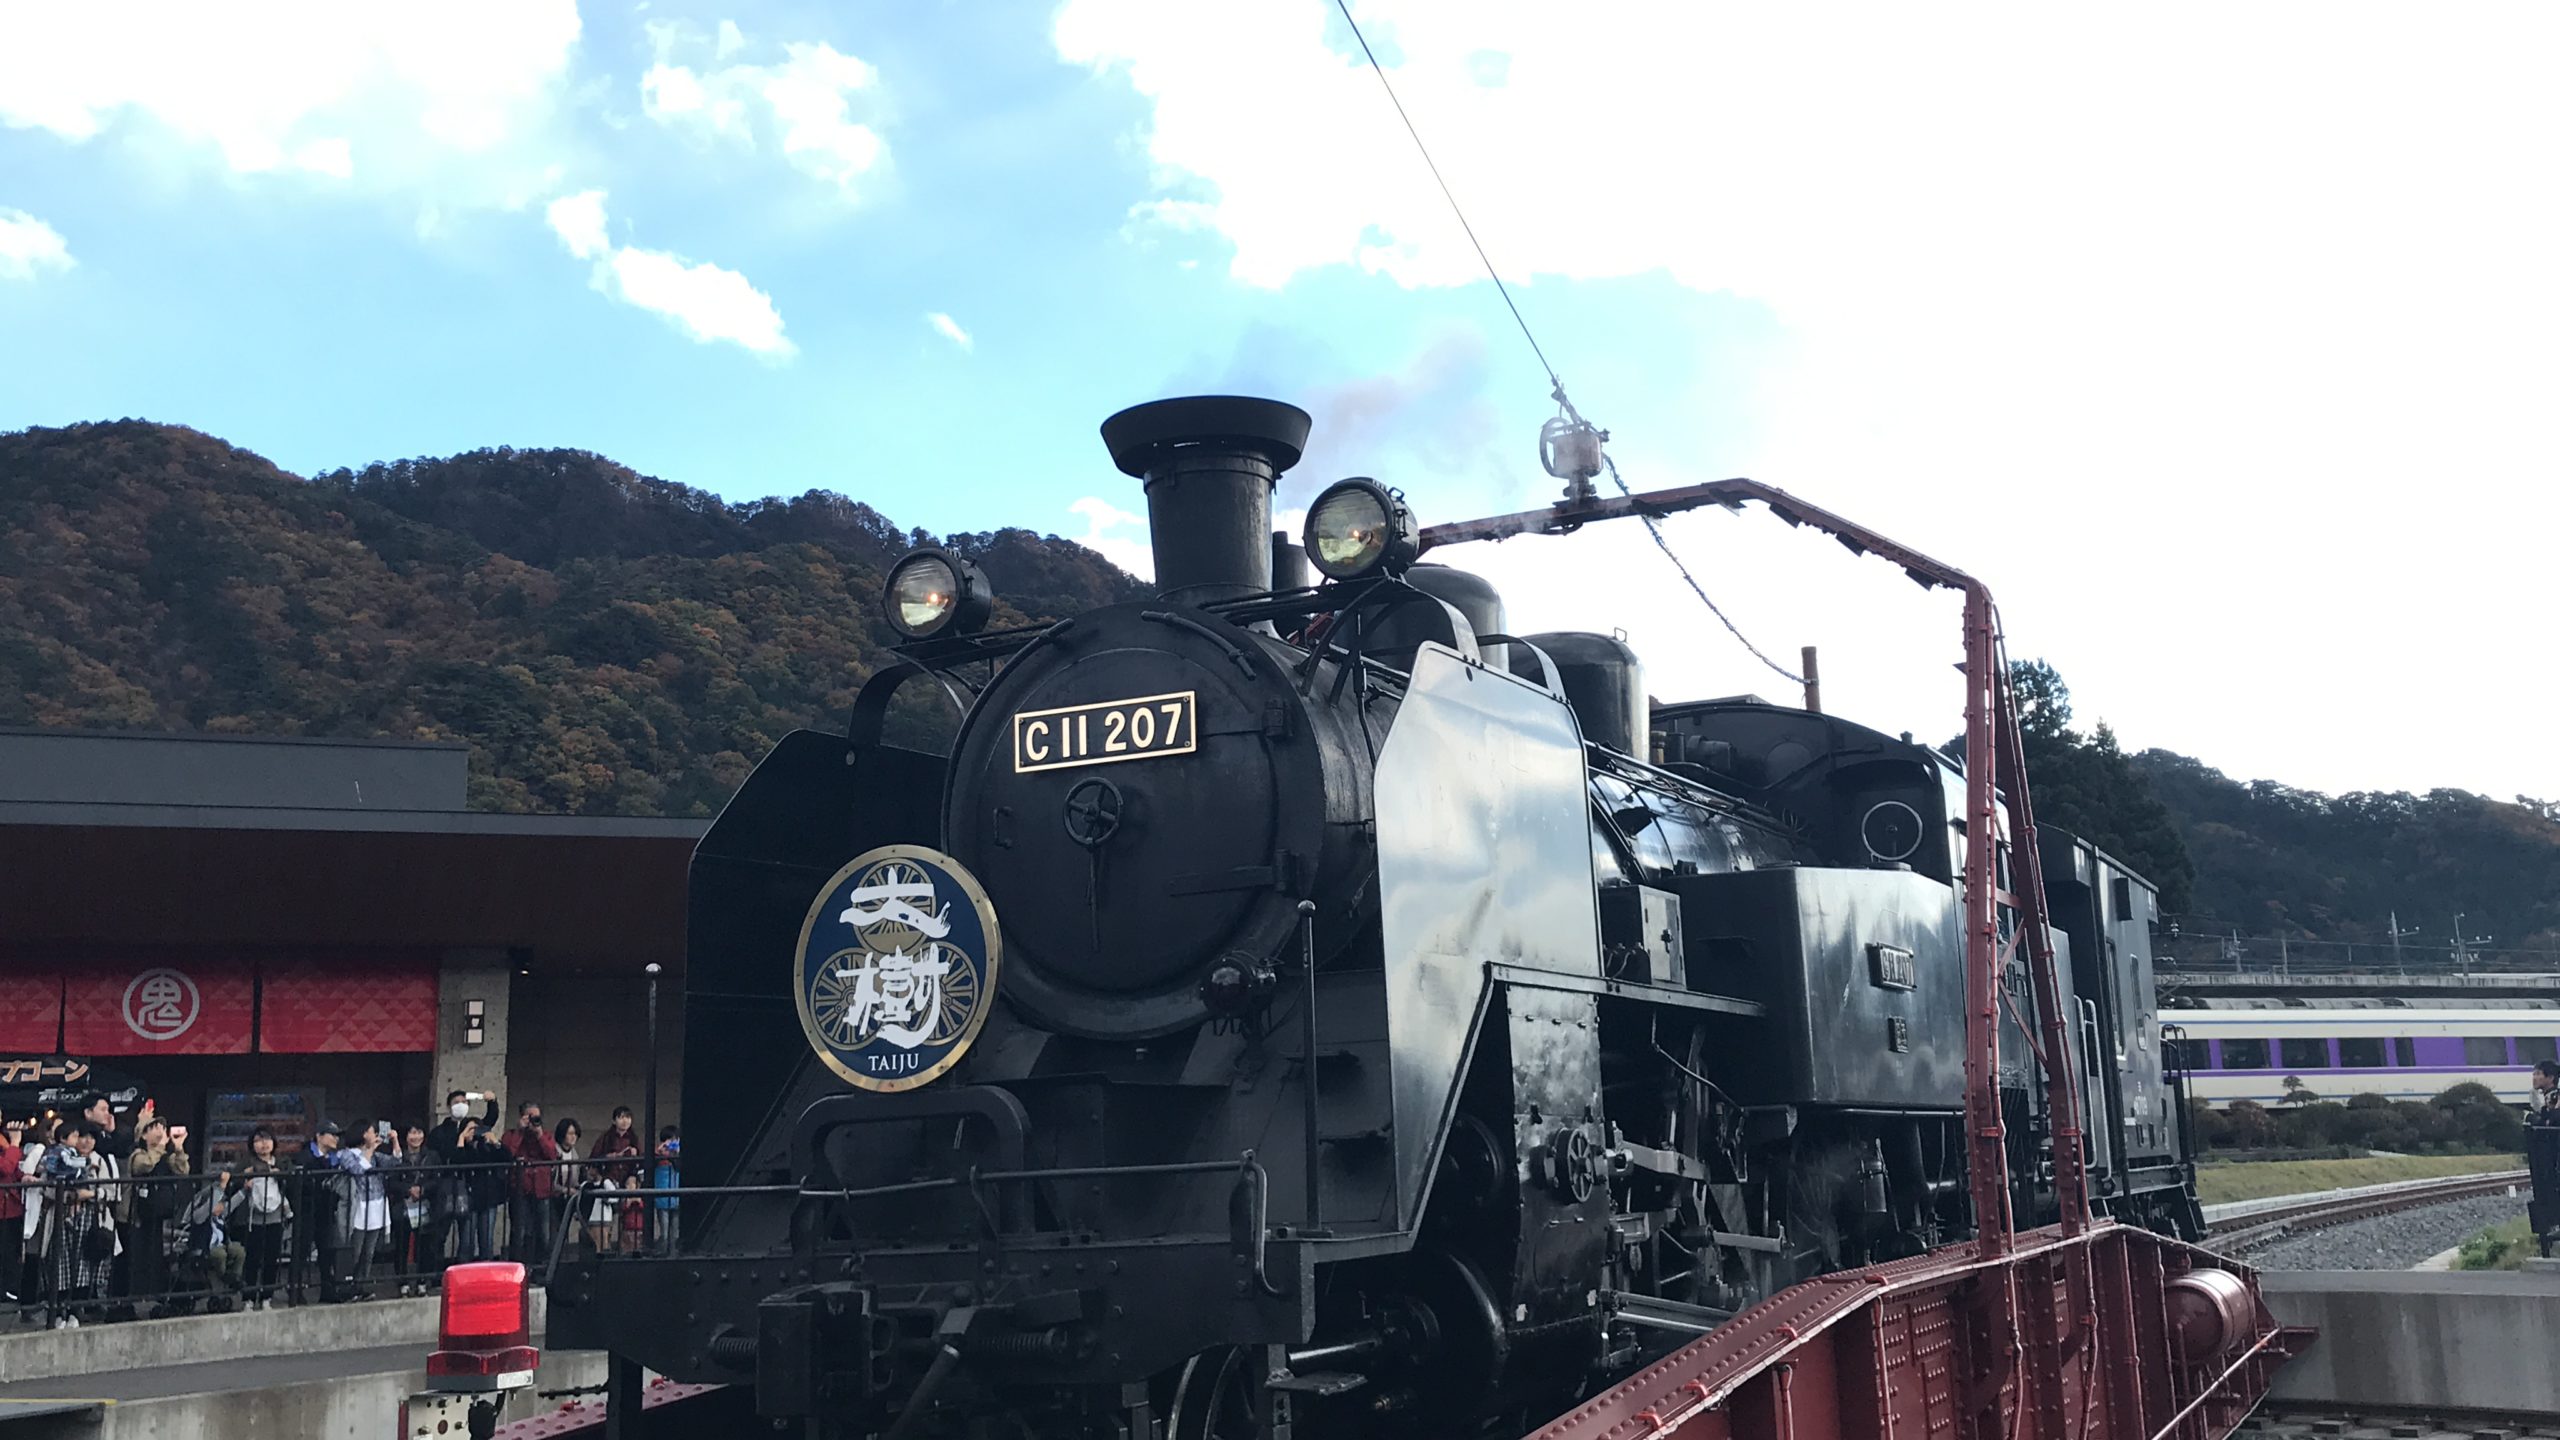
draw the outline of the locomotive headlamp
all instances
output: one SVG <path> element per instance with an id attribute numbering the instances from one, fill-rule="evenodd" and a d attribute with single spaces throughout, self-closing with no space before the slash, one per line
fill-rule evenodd
<path id="1" fill-rule="evenodd" d="M 968 634 L 982 628 L 992 613 L 993 598 L 984 578 L 974 565 L 937 548 L 913 551 L 891 567 L 885 589 L 886 615 L 892 627 L 909 640 Z"/>
<path id="2" fill-rule="evenodd" d="M 1313 566 L 1329 578 L 1340 580 L 1357 578 L 1376 572 L 1401 573 L 1417 559 L 1420 547 L 1413 516 L 1401 497 L 1373 480 L 1359 476 L 1339 482 L 1322 493 L 1310 510 L 1304 533 L 1304 547 Z"/>

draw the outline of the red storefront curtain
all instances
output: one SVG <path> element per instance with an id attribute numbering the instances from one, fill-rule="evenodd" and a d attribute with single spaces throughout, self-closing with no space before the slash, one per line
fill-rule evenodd
<path id="1" fill-rule="evenodd" d="M 56 1053 L 62 1010 L 62 977 L 58 967 L 50 962 L 28 968 L 0 968 L 0 1052 L 36 1056 Z"/>
<path id="2" fill-rule="evenodd" d="M 263 1053 L 432 1052 L 436 1047 L 439 994 L 438 968 L 433 958 L 367 958 L 359 963 L 334 965 L 317 961 L 271 961 L 262 965 L 258 1049 Z"/>
<path id="3" fill-rule="evenodd" d="M 66 1053 L 92 1055 L 240 1054 L 250 1050 L 255 991 L 253 971 L 248 961 L 181 956 L 164 962 L 151 959 L 85 959 L 63 965 L 63 1043 Z"/>

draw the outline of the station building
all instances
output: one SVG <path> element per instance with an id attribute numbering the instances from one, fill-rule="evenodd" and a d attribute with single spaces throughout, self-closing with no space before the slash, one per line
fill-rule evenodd
<path id="1" fill-rule="evenodd" d="M 120 1109 L 146 1095 L 223 1157 L 260 1122 L 295 1135 L 320 1121 L 431 1121 L 449 1089 L 542 1101 L 547 1121 L 574 1115 L 592 1138 L 617 1103 L 641 1109 L 651 1061 L 647 966 L 657 965 L 658 1112 L 662 1124 L 679 1120 L 686 865 L 707 821 L 503 814 L 466 810 L 467 747 L 443 744 L 0 728 L 0 1113 L 41 1112 L 92 1086 L 118 1093 Z"/>

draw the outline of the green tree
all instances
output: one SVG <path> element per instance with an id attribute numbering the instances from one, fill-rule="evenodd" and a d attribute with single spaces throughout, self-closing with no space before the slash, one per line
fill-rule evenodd
<path id="1" fill-rule="evenodd" d="M 2057 669 L 2044 659 L 2011 662 L 2009 674 L 2034 811 L 2039 824 L 2051 824 L 2088 840 L 2128 864 L 2159 888 L 2163 908 L 2172 913 L 2189 909 L 2195 872 L 2179 827 L 2103 721 L 2086 737 L 2073 728 L 2072 692 Z M 1951 742 L 1950 751 L 1961 754 L 1961 744 Z"/>

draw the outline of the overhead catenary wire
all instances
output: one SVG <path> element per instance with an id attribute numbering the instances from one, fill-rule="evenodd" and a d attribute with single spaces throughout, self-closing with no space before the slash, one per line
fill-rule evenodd
<path id="1" fill-rule="evenodd" d="M 1673 550 L 1663 533 L 1658 518 L 1639 509 L 1638 515 L 1652 539 L 1696 596 L 1751 655 L 1780 676 L 1799 686 L 1806 684 L 1805 677 L 1788 669 L 1759 649 L 1735 623 L 1712 599 Z M 1621 494 L 1632 498 L 1633 493 L 1620 476 L 1614 460 L 1603 452 L 1603 463 Z"/>
<path id="2" fill-rule="evenodd" d="M 1334 2 L 1420 156 L 1526 342 L 1552 386 L 1552 397 L 1575 423 L 1595 430 L 1570 401 L 1565 386 L 1487 251 L 1351 11 L 1348 0 Z M 1672 548 L 1654 515 L 1637 512 L 1651 538 L 1693 593 L 1754 658 L 1791 683 L 1803 685 L 1806 678 L 1780 664 L 1758 648 L 1714 601 Z M 1632 498 L 1633 492 L 1620 475 L 1613 458 L 1602 452 L 1602 462 L 1622 495 Z"/>

